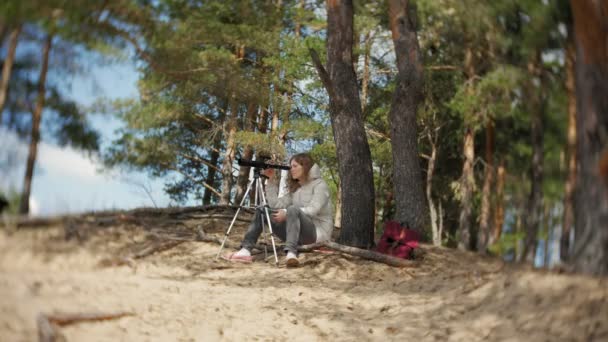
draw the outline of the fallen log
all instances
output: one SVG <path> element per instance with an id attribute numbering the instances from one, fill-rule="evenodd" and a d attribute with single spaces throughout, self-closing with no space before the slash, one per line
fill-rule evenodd
<path id="1" fill-rule="evenodd" d="M 309 245 L 299 246 L 297 251 L 308 252 L 313 251 L 321 247 L 326 247 L 340 252 L 376 262 L 384 263 L 391 266 L 400 267 L 414 267 L 418 266 L 418 262 L 414 260 L 404 259 L 398 258 L 373 251 L 347 246 L 330 241 L 326 241 Z"/>

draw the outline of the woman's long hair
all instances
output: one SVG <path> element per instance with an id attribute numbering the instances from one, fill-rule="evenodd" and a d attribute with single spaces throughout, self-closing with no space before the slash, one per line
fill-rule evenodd
<path id="1" fill-rule="evenodd" d="M 314 164 L 314 161 L 310 155 L 306 153 L 301 153 L 292 156 L 289 163 L 291 164 L 292 161 L 294 161 L 301 165 L 303 169 L 303 174 L 304 180 L 308 180 L 310 170 Z M 297 179 L 292 178 L 291 172 L 288 172 L 287 182 L 287 186 L 290 193 L 294 192 L 301 187 Z"/>

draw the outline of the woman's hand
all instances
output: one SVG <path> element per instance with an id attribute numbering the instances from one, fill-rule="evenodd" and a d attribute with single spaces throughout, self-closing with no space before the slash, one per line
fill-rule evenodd
<path id="1" fill-rule="evenodd" d="M 284 209 L 279 209 L 279 210 L 274 212 L 272 215 L 272 221 L 276 222 L 277 223 L 281 223 L 285 221 L 286 221 L 286 210 Z"/>

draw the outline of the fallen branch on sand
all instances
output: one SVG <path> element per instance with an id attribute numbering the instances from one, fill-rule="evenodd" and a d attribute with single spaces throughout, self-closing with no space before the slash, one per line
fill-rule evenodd
<path id="1" fill-rule="evenodd" d="M 373 251 L 343 245 L 329 241 L 318 243 L 298 247 L 298 251 L 305 252 L 313 251 L 321 247 L 326 247 L 337 251 L 369 260 L 386 264 L 391 266 L 400 267 L 415 267 L 418 265 L 417 261 L 398 258 Z"/>
<path id="2" fill-rule="evenodd" d="M 78 322 L 89 321 L 102 321 L 120 318 L 127 316 L 133 316 L 134 314 L 130 312 L 120 312 L 116 313 L 80 313 L 72 314 L 62 313 L 48 314 L 40 313 L 37 317 L 36 321 L 37 321 L 39 340 L 41 342 L 52 342 L 63 339 L 61 334 L 58 328 L 64 326 Z"/>

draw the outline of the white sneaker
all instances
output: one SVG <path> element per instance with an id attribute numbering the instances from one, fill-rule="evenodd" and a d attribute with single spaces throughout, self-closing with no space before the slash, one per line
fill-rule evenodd
<path id="1" fill-rule="evenodd" d="M 251 252 L 247 249 L 245 248 L 241 248 L 241 250 L 240 250 L 234 254 L 235 256 L 242 257 L 247 257 L 251 256 Z"/>
<path id="2" fill-rule="evenodd" d="M 289 251 L 287 254 L 286 259 L 286 266 L 290 268 L 299 266 L 299 261 L 296 254 L 292 252 Z"/>

